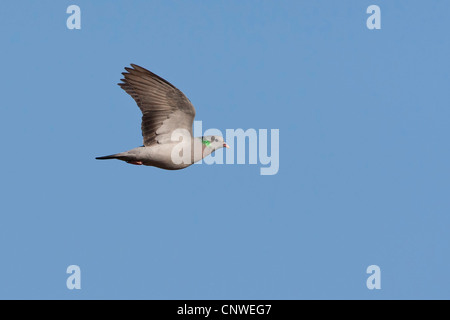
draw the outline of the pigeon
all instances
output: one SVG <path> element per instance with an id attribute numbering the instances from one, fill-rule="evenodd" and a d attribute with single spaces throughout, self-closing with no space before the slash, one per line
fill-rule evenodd
<path id="1" fill-rule="evenodd" d="M 118 85 L 134 99 L 142 113 L 141 127 L 143 138 L 143 146 L 115 154 L 95 158 L 100 160 L 111 159 L 118 159 L 134 165 L 152 166 L 168 170 L 176 170 L 185 168 L 199 161 L 213 152 L 224 147 L 229 148 L 221 136 L 211 136 L 193 137 L 193 122 L 196 113 L 194 107 L 190 101 L 182 92 L 169 82 L 148 70 L 132 63 L 131 68 L 125 67 L 126 72 L 122 73 L 124 77 Z"/>

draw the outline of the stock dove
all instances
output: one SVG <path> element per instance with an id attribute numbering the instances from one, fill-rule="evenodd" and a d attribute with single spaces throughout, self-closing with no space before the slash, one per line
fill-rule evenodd
<path id="1" fill-rule="evenodd" d="M 118 85 L 128 93 L 136 102 L 142 113 L 142 120 L 141 127 L 144 145 L 121 153 L 95 158 L 100 160 L 109 159 L 118 159 L 131 164 L 151 166 L 169 170 L 183 169 L 204 158 L 214 151 L 224 147 L 229 148 L 221 136 L 193 137 L 192 127 L 195 114 L 195 108 L 186 96 L 172 84 L 153 73 L 139 66 L 131 64 L 132 68 L 124 68 L 128 72 L 123 72 L 124 77 Z"/>

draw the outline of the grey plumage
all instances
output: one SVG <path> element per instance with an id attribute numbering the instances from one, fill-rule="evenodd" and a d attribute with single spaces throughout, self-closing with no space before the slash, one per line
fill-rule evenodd
<path id="1" fill-rule="evenodd" d="M 195 108 L 183 93 L 167 81 L 153 73 L 137 65 L 131 64 L 132 68 L 125 67 L 126 72 L 122 73 L 124 77 L 118 85 L 133 97 L 142 112 L 142 122 L 141 127 L 144 140 L 144 146 L 150 146 L 157 142 L 157 135 L 172 132 L 174 129 L 181 128 L 187 129 L 192 135 L 192 126 L 195 115 Z M 164 123 L 165 127 L 164 130 L 157 132 Z"/>
<path id="2" fill-rule="evenodd" d="M 182 169 L 203 158 L 219 148 L 228 147 L 221 137 L 215 137 L 205 146 L 204 138 L 193 138 L 192 124 L 196 113 L 193 105 L 184 94 L 169 82 L 155 74 L 135 64 L 131 64 L 132 68 L 125 67 L 126 72 L 122 73 L 124 77 L 118 85 L 128 93 L 136 102 L 142 113 L 141 127 L 143 138 L 144 146 L 121 153 L 95 158 L 100 160 L 109 159 L 119 159 L 134 164 L 140 164 L 159 167 L 165 169 Z M 186 147 L 185 150 L 191 150 L 190 161 L 179 164 L 174 163 L 172 156 L 175 147 L 180 146 L 180 142 L 172 140 L 172 135 L 177 128 L 188 134 L 182 136 L 182 146 Z"/>

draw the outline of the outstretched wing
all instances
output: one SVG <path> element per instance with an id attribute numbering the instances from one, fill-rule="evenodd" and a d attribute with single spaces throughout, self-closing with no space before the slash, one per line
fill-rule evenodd
<path id="1" fill-rule="evenodd" d="M 122 73 L 124 77 L 118 85 L 133 97 L 142 112 L 142 122 L 141 126 L 144 143 L 144 146 L 150 146 L 156 143 L 163 143 L 170 140 L 172 132 L 177 129 L 186 129 L 192 137 L 192 126 L 195 115 L 195 108 L 186 96 L 174 86 L 167 81 L 153 73 L 137 65 L 131 64 L 132 68 L 125 67 L 126 72 Z"/>

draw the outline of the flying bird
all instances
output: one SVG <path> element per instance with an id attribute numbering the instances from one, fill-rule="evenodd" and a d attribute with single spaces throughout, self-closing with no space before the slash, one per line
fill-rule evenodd
<path id="1" fill-rule="evenodd" d="M 141 127 L 143 138 L 143 146 L 108 156 L 96 157 L 100 160 L 109 159 L 118 159 L 131 164 L 151 166 L 169 170 L 176 170 L 185 168 L 202 159 L 220 148 L 229 147 L 220 136 L 213 136 L 193 137 L 193 122 L 196 113 L 194 107 L 190 101 L 180 90 L 164 79 L 146 69 L 132 63 L 131 68 L 125 67 L 126 72 L 122 73 L 124 77 L 118 85 L 128 93 L 136 102 L 142 113 Z"/>

